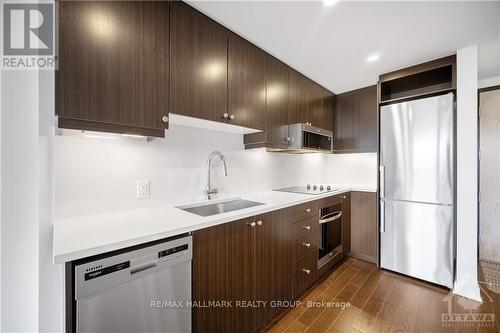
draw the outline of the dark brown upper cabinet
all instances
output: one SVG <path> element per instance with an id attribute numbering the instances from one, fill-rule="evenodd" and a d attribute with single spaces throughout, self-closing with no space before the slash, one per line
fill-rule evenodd
<path id="1" fill-rule="evenodd" d="M 334 95 L 330 92 L 318 84 L 312 81 L 308 81 L 308 114 L 307 121 L 313 126 L 325 129 L 332 130 L 333 124 L 333 101 Z"/>
<path id="2" fill-rule="evenodd" d="M 227 113 L 228 92 L 227 81 L 228 47 L 227 43 L 228 31 L 211 19 L 181 1 L 171 3 L 171 33 L 170 37 L 171 53 L 170 63 L 171 67 L 170 84 L 170 112 L 193 117 L 217 121 L 227 121 L 223 114 Z"/>
<path id="3" fill-rule="evenodd" d="M 302 123 L 306 123 L 311 122 L 311 118 L 308 113 L 309 85 L 310 80 L 301 74 L 293 70 L 290 70 L 289 75 L 289 81 L 288 104 L 289 109 L 288 118 L 288 124 Z"/>
<path id="4" fill-rule="evenodd" d="M 228 123 L 245 127 L 264 130 L 265 126 L 266 92 L 266 79 L 265 64 L 266 54 L 261 50 L 249 42 L 234 34 L 230 34 L 228 38 L 228 115 Z"/>
<path id="5" fill-rule="evenodd" d="M 322 117 L 323 109 L 323 91 L 321 86 L 312 81 L 309 81 L 308 98 L 308 114 L 309 118 L 308 122 L 313 126 L 320 127 L 320 121 Z"/>
<path id="6" fill-rule="evenodd" d="M 265 139 L 267 147 L 280 149 L 288 147 L 288 88 L 289 68 L 283 63 L 271 56 L 267 55 L 265 63 L 266 75 L 266 114 Z"/>
<path id="7" fill-rule="evenodd" d="M 377 152 L 377 111 L 378 107 L 377 102 L 377 87 L 376 85 L 336 95 L 335 100 L 334 137 L 334 152 L 338 153 L 369 152 Z"/>
<path id="8" fill-rule="evenodd" d="M 56 73 L 56 111 L 59 127 L 77 129 L 163 137 L 168 120 L 168 114 L 169 36 L 169 2 L 111 1 L 90 2 L 84 1 L 59 1 L 59 69 Z"/>
<path id="9" fill-rule="evenodd" d="M 288 149 L 288 124 L 309 123 L 320 128 L 331 129 L 333 124 L 333 94 L 182 1 L 60 1 L 59 6 L 59 69 L 56 75 L 56 110 L 58 127 L 163 137 L 168 124 L 168 114 L 172 113 L 256 129 L 262 132 L 245 135 L 245 148 L 265 147 L 269 150 L 283 151 Z"/>
<path id="10" fill-rule="evenodd" d="M 335 95 L 329 91 L 322 87 L 322 102 L 321 111 L 318 116 L 312 119 L 319 124 L 318 127 L 332 131 L 333 129 L 334 105 Z"/>

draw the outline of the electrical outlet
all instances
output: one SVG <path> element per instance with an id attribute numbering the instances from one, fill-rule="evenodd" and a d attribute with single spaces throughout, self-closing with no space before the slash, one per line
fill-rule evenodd
<path id="1" fill-rule="evenodd" d="M 137 183 L 137 199 L 139 199 L 148 198 L 150 195 L 150 181 L 148 180 L 138 180 Z"/>

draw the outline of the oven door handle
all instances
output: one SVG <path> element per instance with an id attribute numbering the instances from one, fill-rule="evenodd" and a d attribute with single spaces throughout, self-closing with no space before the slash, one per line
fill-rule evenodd
<path id="1" fill-rule="evenodd" d="M 342 211 L 336 211 L 338 212 L 333 212 L 326 215 L 319 219 L 319 224 L 331 222 L 335 220 L 336 220 L 342 216 Z"/>

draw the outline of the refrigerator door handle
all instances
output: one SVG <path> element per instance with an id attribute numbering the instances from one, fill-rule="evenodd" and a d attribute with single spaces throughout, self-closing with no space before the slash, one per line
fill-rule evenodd
<path id="1" fill-rule="evenodd" d="M 385 198 L 385 167 L 381 165 L 379 167 L 379 173 L 380 191 L 380 197 L 381 199 Z"/>
<path id="2" fill-rule="evenodd" d="M 380 200 L 380 233 L 385 233 L 385 204 L 384 200 Z"/>

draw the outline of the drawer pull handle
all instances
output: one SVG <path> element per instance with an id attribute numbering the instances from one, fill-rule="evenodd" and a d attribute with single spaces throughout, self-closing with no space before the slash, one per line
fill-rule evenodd
<path id="1" fill-rule="evenodd" d="M 253 221 L 247 224 L 251 227 L 255 227 L 256 226 L 256 222 L 253 222 Z"/>
<path id="2" fill-rule="evenodd" d="M 261 226 L 263 223 L 260 219 L 258 222 L 257 220 L 257 225 Z"/>
<path id="3" fill-rule="evenodd" d="M 309 275 L 310 274 L 310 270 L 308 269 L 303 268 L 302 271 Z"/>
<path id="4" fill-rule="evenodd" d="M 303 229 L 310 230 L 311 228 L 308 224 L 307 226 L 303 226 Z"/>
<path id="5" fill-rule="evenodd" d="M 304 208 L 304 212 L 309 213 L 311 212 L 311 209 L 310 208 L 306 208 L 305 210 Z"/>
<path id="6" fill-rule="evenodd" d="M 308 248 L 312 245 L 309 243 L 303 242 L 302 245 Z"/>

